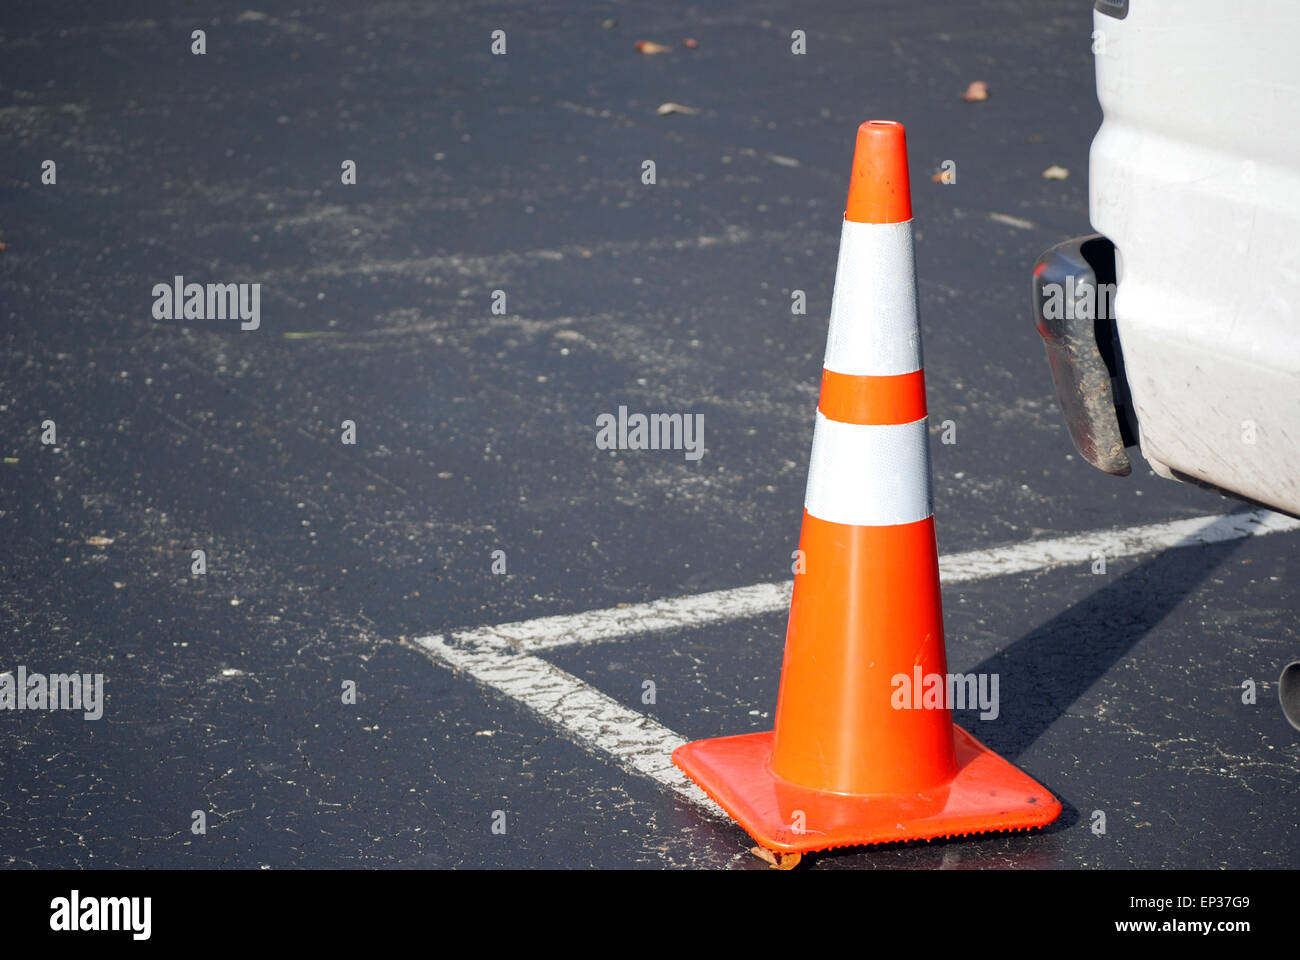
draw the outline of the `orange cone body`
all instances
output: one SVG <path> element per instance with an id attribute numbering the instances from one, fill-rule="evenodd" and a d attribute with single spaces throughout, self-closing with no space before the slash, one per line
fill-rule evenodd
<path id="1" fill-rule="evenodd" d="M 772 732 L 696 741 L 674 750 L 673 760 L 763 846 L 785 852 L 1043 826 L 1055 819 L 1062 807 L 1050 793 L 952 722 L 930 481 L 925 392 L 912 247 L 910 194 L 904 129 L 897 122 L 871 121 L 859 127 L 843 229 L 800 542 L 805 569 L 795 577 L 775 726 Z M 934 676 L 944 679 L 936 697 Z"/>

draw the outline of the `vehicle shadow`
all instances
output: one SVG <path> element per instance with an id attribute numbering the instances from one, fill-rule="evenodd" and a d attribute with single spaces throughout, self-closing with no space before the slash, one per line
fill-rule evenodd
<path id="1" fill-rule="evenodd" d="M 994 722 L 981 722 L 975 710 L 954 711 L 953 719 L 1005 758 L 1015 760 L 1043 734 L 1090 688 L 1246 540 L 1239 538 L 1216 543 L 1172 548 L 1147 559 L 971 669 L 971 673 L 999 675 L 999 718 Z"/>

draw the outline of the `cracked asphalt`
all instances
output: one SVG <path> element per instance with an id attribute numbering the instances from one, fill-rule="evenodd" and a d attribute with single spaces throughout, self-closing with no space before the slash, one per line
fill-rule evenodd
<path id="1" fill-rule="evenodd" d="M 212 2 L 203 5 L 18 3 L 0 15 L 0 612 L 0 670 L 103 673 L 108 699 L 100 721 L 62 712 L 0 711 L 0 865 L 11 867 L 761 868 L 739 829 L 709 820 L 651 780 L 627 773 L 498 693 L 432 663 L 410 644 L 419 635 L 785 579 L 797 537 L 853 133 L 864 118 L 900 119 L 908 130 L 941 553 L 1240 509 L 1211 493 L 1155 478 L 1142 463 L 1123 481 L 1093 471 L 1072 452 L 1029 312 L 1029 269 L 1039 251 L 1088 229 L 1087 152 L 1097 125 L 1087 0 L 890 3 L 341 3 Z M 1299 651 L 1294 533 L 1204 547 L 944 589 L 951 667 L 1000 674 L 1003 709 L 996 722 L 957 717 L 1063 799 L 1064 816 L 1044 833 L 850 851 L 814 857 L 814 869 L 918 867 L 1283 867 L 1300 863 L 1300 736 L 1280 716 L 1275 679 Z M 773 616 L 547 653 L 547 659 L 690 738 L 763 729 L 775 704 L 785 617 Z M 705 415 L 705 456 L 595 448 L 595 417 L 619 408 Z M 155 320 L 153 287 L 180 274 L 193 283 L 260 283 L 260 327 L 244 332 L 236 320 Z M 973 80 L 989 83 L 987 102 L 960 100 Z M 640 706 L 642 678 L 656 678 L 657 704 Z M 792 290 L 807 292 L 807 315 L 791 314 Z M 806 31 L 807 55 L 791 55 L 794 29 Z M 489 51 L 496 29 L 507 32 L 506 55 Z M 657 56 L 637 52 L 640 39 L 670 47 Z M 656 161 L 656 184 L 641 183 L 643 160 Z M 956 183 L 931 180 L 951 160 Z M 659 115 L 667 101 L 700 111 Z"/>

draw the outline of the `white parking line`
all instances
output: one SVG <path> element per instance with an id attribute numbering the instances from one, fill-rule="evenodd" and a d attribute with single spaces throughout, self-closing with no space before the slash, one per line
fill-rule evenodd
<path id="1" fill-rule="evenodd" d="M 653 719 L 627 707 L 538 656 L 514 651 L 504 642 L 489 640 L 462 641 L 434 635 L 415 639 L 416 645 L 438 662 L 466 672 L 479 682 L 520 702 L 559 727 L 580 744 L 613 757 L 623 768 L 652 778 L 711 813 L 722 817 L 722 811 L 671 763 L 671 753 L 686 740 Z"/>
<path id="2" fill-rule="evenodd" d="M 960 583 L 1069 565 L 1090 563 L 1100 551 L 1110 560 L 1173 548 L 1208 544 L 1257 535 L 1300 529 L 1300 520 L 1261 510 L 1220 516 L 1212 516 L 1089 533 L 949 555 L 940 558 L 940 573 L 943 583 Z M 618 639 L 632 635 L 692 627 L 779 612 L 789 607 L 793 581 L 747 586 L 580 613 L 546 617 L 456 632 L 453 636 L 464 642 L 499 641 L 521 653 Z"/>
<path id="3" fill-rule="evenodd" d="M 608 755 L 629 771 L 648 776 L 713 814 L 722 814 L 716 805 L 671 764 L 670 754 L 685 739 L 647 716 L 620 703 L 536 655 L 540 651 L 776 613 L 787 608 L 793 581 L 742 587 L 575 614 L 556 616 L 416 638 L 414 644 L 436 662 L 464 672 L 480 683 L 516 699 L 592 751 Z M 1087 533 L 940 557 L 941 580 L 949 584 L 1091 562 L 1099 552 L 1111 559 L 1300 529 L 1300 520 L 1262 510 Z"/>

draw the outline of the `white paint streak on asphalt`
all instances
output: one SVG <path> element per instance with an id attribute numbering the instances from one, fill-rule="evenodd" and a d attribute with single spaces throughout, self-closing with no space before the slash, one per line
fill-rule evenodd
<path id="1" fill-rule="evenodd" d="M 782 612 L 788 605 L 793 581 L 748 586 L 575 614 L 556 616 L 417 638 L 414 645 L 436 662 L 464 672 L 482 684 L 509 696 L 560 728 L 580 744 L 611 757 L 625 769 L 652 778 L 710 814 L 722 816 L 720 809 L 671 764 L 671 752 L 685 740 L 653 719 L 618 702 L 538 656 L 540 651 Z M 940 574 L 944 583 L 960 583 L 1092 562 L 1101 552 L 1108 560 L 1300 529 L 1300 520 L 1261 510 L 1080 534 L 940 557 Z"/>
<path id="2" fill-rule="evenodd" d="M 977 581 L 999 576 L 1038 571 L 1074 564 L 1091 564 L 1096 553 L 1104 553 L 1107 561 L 1170 549 L 1209 544 L 1247 537 L 1300 529 L 1300 520 L 1263 510 L 1218 516 L 1202 517 L 1070 536 L 948 555 L 940 558 L 941 581 L 950 584 Z M 635 635 L 694 627 L 781 612 L 789 606 L 793 580 L 741 587 L 467 630 L 455 635 L 464 641 L 497 640 L 522 653 L 619 639 Z"/>
<path id="3" fill-rule="evenodd" d="M 1031 230 L 1037 228 L 1032 221 L 996 212 L 990 212 L 987 217 L 993 221 L 1019 229 L 1026 230 Z"/>
<path id="4" fill-rule="evenodd" d="M 621 704 L 581 680 L 537 656 L 516 652 L 503 642 L 479 638 L 429 636 L 416 639 L 415 644 L 435 660 L 470 674 L 474 679 L 509 696 L 563 729 L 575 740 L 614 757 L 627 770 L 650 777 L 709 812 L 723 817 L 722 811 L 671 762 L 671 753 L 686 740 L 651 718 Z"/>
<path id="5" fill-rule="evenodd" d="M 946 556 L 940 560 L 941 579 L 945 582 L 968 582 L 999 576 L 1043 570 L 1074 564 L 1090 564 L 1099 551 L 1109 560 L 1179 548 L 1206 545 L 1254 536 L 1300 530 L 1300 521 L 1265 509 L 1241 513 L 1194 518 L 1107 531 L 1100 531 Z"/>
<path id="6" fill-rule="evenodd" d="M 466 631 L 461 637 L 500 640 L 521 651 L 536 651 L 617 639 L 629 636 L 741 619 L 780 611 L 789 604 L 793 581 L 760 584 L 573 614 L 547 617 Z"/>

